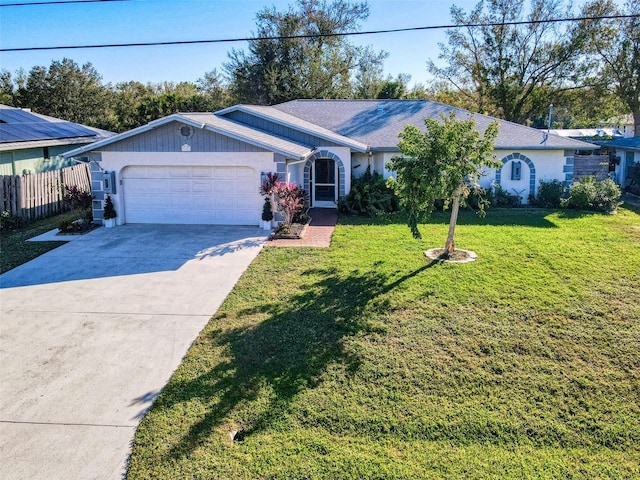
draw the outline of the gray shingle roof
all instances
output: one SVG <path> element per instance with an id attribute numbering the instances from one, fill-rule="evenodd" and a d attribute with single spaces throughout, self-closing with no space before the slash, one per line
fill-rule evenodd
<path id="1" fill-rule="evenodd" d="M 408 123 L 424 130 L 424 118 L 439 118 L 441 114 L 447 116 L 452 112 L 459 118 L 472 118 L 476 123 L 480 131 L 484 131 L 492 121 L 499 121 L 499 132 L 495 143 L 496 149 L 591 149 L 599 147 L 585 142 L 553 135 L 549 135 L 545 145 L 545 132 L 480 114 L 474 114 L 468 111 L 436 102 L 425 100 L 296 100 L 269 107 L 289 114 L 337 133 L 371 146 L 375 150 L 397 150 L 398 134 Z"/>
<path id="2" fill-rule="evenodd" d="M 602 142 L 601 145 L 619 148 L 631 150 L 640 150 L 640 136 L 635 137 L 628 137 L 610 141 Z"/>
<path id="3" fill-rule="evenodd" d="M 360 152 L 366 152 L 368 145 L 351 138 L 339 134 L 327 128 L 304 120 L 297 116 L 291 115 L 281 110 L 266 106 L 244 105 L 237 105 L 215 113 L 216 115 L 223 116 L 228 112 L 237 110 L 271 120 L 281 125 L 286 125 L 338 144 L 342 144 Z"/>
<path id="4" fill-rule="evenodd" d="M 229 135 L 233 137 L 265 148 L 277 150 L 288 155 L 302 158 L 310 153 L 311 149 L 309 146 L 303 145 L 266 133 L 257 130 L 225 118 L 221 118 L 212 113 L 181 113 L 176 115 L 182 118 L 191 120 L 199 124 L 203 124 L 213 130 Z"/>

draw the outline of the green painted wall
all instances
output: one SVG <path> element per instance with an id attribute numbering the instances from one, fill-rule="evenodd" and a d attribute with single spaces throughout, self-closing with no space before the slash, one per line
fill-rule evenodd
<path id="1" fill-rule="evenodd" d="M 74 164 L 73 160 L 61 158 L 61 154 L 77 146 L 64 145 L 49 147 L 49 159 L 44 159 L 44 148 L 36 148 L 16 150 L 9 152 L 0 152 L 0 175 L 20 175 L 38 173 L 47 171 L 60 169 Z"/>

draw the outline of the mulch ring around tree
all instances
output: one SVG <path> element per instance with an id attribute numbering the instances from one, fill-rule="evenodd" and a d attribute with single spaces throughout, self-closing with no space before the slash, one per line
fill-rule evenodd
<path id="1" fill-rule="evenodd" d="M 469 263 L 474 261 L 477 259 L 477 255 L 475 252 L 468 250 L 457 249 L 447 258 L 443 257 L 445 250 L 444 248 L 433 248 L 424 252 L 426 257 L 433 260 L 449 263 Z"/>

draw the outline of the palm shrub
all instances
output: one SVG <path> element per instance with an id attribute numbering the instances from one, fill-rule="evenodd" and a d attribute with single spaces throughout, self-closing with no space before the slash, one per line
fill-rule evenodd
<path id="1" fill-rule="evenodd" d="M 353 179 L 350 192 L 345 198 L 343 204 L 343 208 L 351 213 L 373 216 L 383 213 L 389 213 L 399 211 L 399 206 L 398 197 L 381 174 L 372 172 L 369 166 L 366 171 L 361 177 Z"/>

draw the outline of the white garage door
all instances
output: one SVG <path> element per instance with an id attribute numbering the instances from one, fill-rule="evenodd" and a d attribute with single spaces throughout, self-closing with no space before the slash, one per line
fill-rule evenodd
<path id="1" fill-rule="evenodd" d="M 132 166 L 125 168 L 122 175 L 123 183 L 125 218 L 126 223 L 204 224 L 259 225 L 262 202 L 259 192 L 259 173 L 247 167 L 155 166 Z"/>

